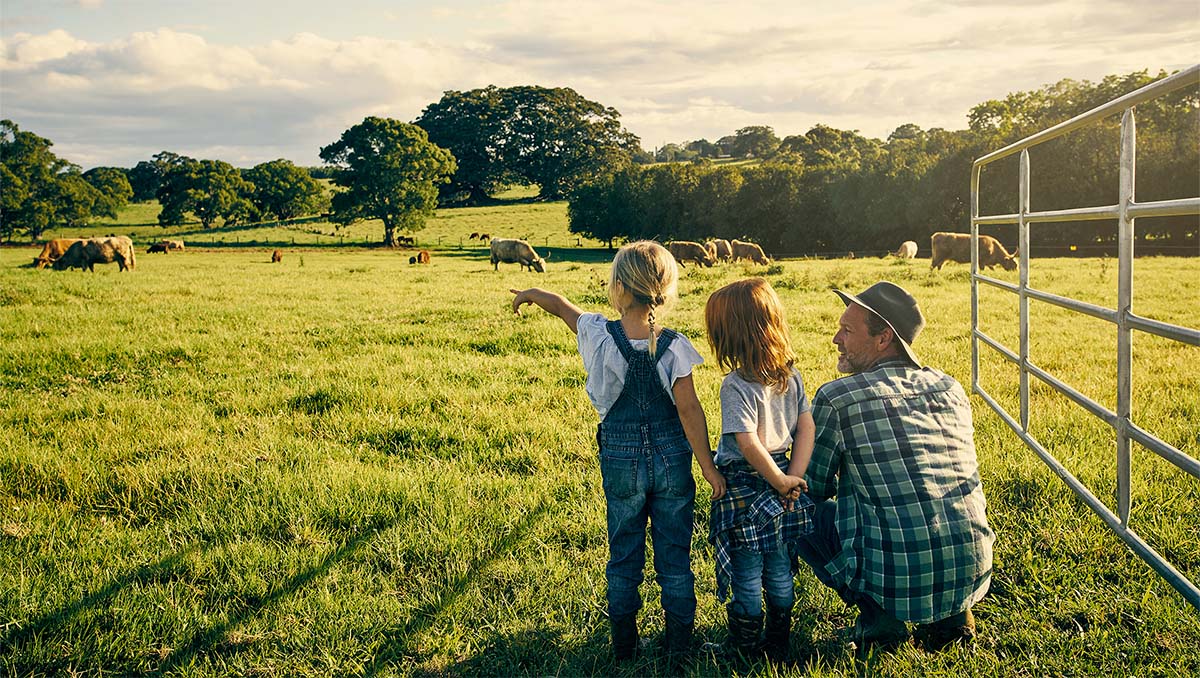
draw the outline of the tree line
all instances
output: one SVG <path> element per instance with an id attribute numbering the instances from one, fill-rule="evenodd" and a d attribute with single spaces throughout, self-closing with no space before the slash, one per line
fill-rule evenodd
<path id="1" fill-rule="evenodd" d="M 603 240 L 639 238 L 702 240 L 713 236 L 757 241 L 769 252 L 792 254 L 891 250 L 904 240 L 916 240 L 923 248 L 934 231 L 966 231 L 969 225 L 971 165 L 975 159 L 1168 75 L 1143 72 L 1107 77 L 1099 82 L 1064 80 L 1036 91 L 1015 93 L 973 107 L 967 130 L 922 129 L 913 123 L 900 126 L 883 141 L 818 124 L 803 135 L 777 138 L 770 127 L 747 127 L 713 145 L 703 140 L 663 148 L 692 153 L 690 162 L 621 168 L 572 193 L 569 210 L 571 232 Z M 1118 196 L 1119 115 L 1031 150 L 1032 200 L 1033 211 L 1116 204 Z M 1200 175 L 1200 98 L 1192 87 L 1137 106 L 1138 158 L 1136 195 L 1140 201 L 1194 197 Z M 1017 212 L 1017 155 L 986 168 L 981 179 L 980 204 L 982 215 Z M 1031 231 L 1032 245 L 1089 245 L 1115 242 L 1115 220 L 1056 224 Z M 1139 219 L 1137 236 L 1177 245 L 1196 246 L 1198 225 L 1195 217 Z M 763 158 L 762 163 L 749 167 L 721 166 L 708 159 L 723 156 Z M 1013 245 L 1016 227 L 986 229 Z"/>
<path id="2" fill-rule="evenodd" d="M 323 167 L 305 169 L 283 158 L 242 170 L 220 160 L 198 159 L 164 151 L 128 169 L 103 167 L 85 171 L 50 152 L 51 142 L 4 120 L 0 129 L 0 237 L 39 236 L 52 225 L 78 226 L 97 216 L 113 217 L 130 200 L 158 200 L 160 225 L 180 224 L 191 213 L 205 228 L 322 213 L 339 226 L 370 218 L 384 222 L 384 244 L 395 245 L 395 233 L 419 231 L 437 206 L 484 203 L 509 184 L 536 184 L 542 200 L 568 198 L 571 231 L 606 241 L 641 237 L 688 239 L 719 237 L 749 239 L 776 253 L 889 249 L 902 240 L 924 241 L 934 230 L 965 230 L 968 223 L 970 169 L 973 159 L 1168 75 L 1143 71 L 1092 82 L 1065 80 L 1032 92 L 1019 92 L 971 108 L 967 130 L 923 129 L 914 124 L 901 125 L 884 141 L 818 124 L 804 134 L 778 138 L 770 126 L 748 126 L 717 140 L 668 144 L 650 155 L 620 123 L 620 114 L 569 89 L 529 86 L 446 92 L 412 123 L 369 116 L 319 151 Z M 1116 203 L 1118 119 L 1113 118 L 1033 150 L 1033 210 Z M 1139 105 L 1138 198 L 1142 201 L 1195 196 L 1200 100 L 1194 87 Z M 986 169 L 981 185 L 982 213 L 1016 212 L 1016 156 Z M 1115 226 L 1094 222 L 1076 222 L 1034 231 L 1036 243 L 1088 243 L 1115 239 Z M 1138 235 L 1194 244 L 1196 218 L 1139 219 Z M 754 166 L 732 167 L 713 162 L 726 157 L 759 159 Z"/>

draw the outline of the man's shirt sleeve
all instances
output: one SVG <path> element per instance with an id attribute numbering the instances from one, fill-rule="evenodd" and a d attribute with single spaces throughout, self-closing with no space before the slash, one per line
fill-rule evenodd
<path id="1" fill-rule="evenodd" d="M 819 389 L 812 401 L 812 413 L 815 425 L 815 438 L 813 454 L 806 475 L 809 488 L 807 493 L 816 500 L 835 496 L 837 492 L 837 477 L 843 451 L 840 428 L 837 412 Z"/>

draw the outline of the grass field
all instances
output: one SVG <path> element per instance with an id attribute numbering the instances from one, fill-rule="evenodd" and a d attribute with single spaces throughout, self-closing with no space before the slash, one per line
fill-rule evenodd
<path id="1" fill-rule="evenodd" d="M 583 391 L 584 373 L 568 329 L 536 309 L 516 318 L 508 309 L 508 288 L 535 284 L 563 292 L 589 310 L 604 311 L 607 252 L 556 248 L 544 276 L 503 265 L 494 273 L 484 250 L 441 248 L 430 266 L 409 266 L 406 254 L 350 247 L 297 247 L 274 266 L 264 248 L 197 248 L 182 254 L 140 255 L 134 273 L 100 265 L 95 274 L 31 270 L 28 249 L 0 249 L 0 675 L 648 675 L 664 670 L 651 655 L 624 667 L 610 663 L 604 609 L 604 505 L 594 446 L 595 415 Z M 854 614 L 804 571 L 799 577 L 792 666 L 751 665 L 740 672 L 759 675 L 1197 675 L 1200 671 L 1200 615 L 1123 546 L 976 397 L 976 436 L 990 521 L 998 534 L 993 591 L 976 607 L 980 636 L 975 646 L 929 655 L 909 647 L 856 659 L 832 639 Z M 710 291 L 741 276 L 765 275 L 784 299 L 801 370 L 810 389 L 836 376 L 831 333 L 841 308 L 830 287 L 858 290 L 883 277 L 907 286 L 919 299 L 930 322 L 915 347 L 925 360 L 970 384 L 969 279 L 963 264 L 930 273 L 927 261 L 859 259 L 686 269 L 667 324 L 687 334 L 708 359 L 695 378 L 715 437 L 720 373 L 703 339 L 702 307 Z M 1137 422 L 1193 457 L 1200 456 L 1200 351 L 1139 335 L 1135 342 L 1135 402 Z M 1135 449 L 1133 527 L 1194 581 L 1200 578 L 1200 483 L 1144 450 Z M 1115 407 L 1114 333 L 1098 322 L 1034 303 L 1033 360 L 1108 407 Z M 1113 505 L 1113 433 L 1052 391 L 1036 387 L 1032 431 L 1100 497 Z M 1200 328 L 1200 260 L 1154 257 L 1136 262 L 1136 309 L 1142 315 Z M 566 238 L 561 202 L 440 213 L 428 230 L 539 233 Z M 1033 280 L 1050 291 L 1111 305 L 1117 268 L 1105 259 L 1038 260 Z M 715 597 L 706 490 L 697 503 L 693 559 L 699 593 L 698 633 L 708 640 L 724 637 L 724 614 Z M 984 288 L 983 331 L 1016 349 L 1015 301 L 1002 291 Z M 1016 371 L 998 356 L 984 352 L 983 385 L 1015 412 Z M 641 629 L 654 638 L 664 625 L 654 584 L 645 585 Z M 692 675 L 727 675 L 735 668 L 700 658 L 687 669 Z"/>

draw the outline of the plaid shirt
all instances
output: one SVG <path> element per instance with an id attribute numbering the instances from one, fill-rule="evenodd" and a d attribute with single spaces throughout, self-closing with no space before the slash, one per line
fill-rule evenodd
<path id="1" fill-rule="evenodd" d="M 737 462 L 720 468 L 727 481 L 727 493 L 711 505 L 709 542 L 714 545 L 718 600 L 723 602 L 727 599 L 732 575 L 731 549 L 739 548 L 761 553 L 772 552 L 778 548 L 780 541 L 791 543 L 812 532 L 815 505 L 807 495 L 802 495 L 793 504 L 791 510 L 785 510 L 776 491 L 745 462 Z M 784 455 L 781 468 L 785 468 L 788 461 Z M 797 562 L 793 558 L 793 576 Z"/>
<path id="2" fill-rule="evenodd" d="M 994 535 L 988 524 L 973 440 L 973 428 L 969 401 L 958 381 L 934 369 L 915 367 L 903 359 L 881 361 L 872 370 L 832 381 L 819 388 L 812 402 L 817 437 L 807 476 L 812 497 L 837 497 L 837 529 L 843 550 L 826 566 L 835 581 L 858 593 L 867 594 L 899 619 L 915 622 L 932 622 L 959 612 L 981 599 L 990 584 Z"/>

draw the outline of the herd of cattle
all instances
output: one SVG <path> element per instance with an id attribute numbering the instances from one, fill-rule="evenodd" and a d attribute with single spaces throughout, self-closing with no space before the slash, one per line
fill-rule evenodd
<path id="1" fill-rule="evenodd" d="M 132 240 L 126 236 L 108 236 L 98 238 L 76 239 L 55 239 L 48 241 L 34 261 L 34 267 L 40 269 L 51 265 L 56 270 L 76 268 L 94 271 L 95 263 L 118 263 L 120 271 L 134 268 L 136 264 Z M 672 241 L 666 245 L 681 267 L 688 261 L 708 268 L 719 262 L 749 261 L 762 266 L 771 262 L 758 244 L 736 240 L 713 239 L 703 244 L 689 241 Z M 487 234 L 472 233 L 472 239 L 489 242 L 491 263 L 496 271 L 500 263 L 518 263 L 524 270 L 544 272 L 546 257 L 540 256 L 528 242 L 522 239 L 494 238 Z M 936 232 L 931 237 L 932 258 L 931 268 L 940 269 L 946 261 L 969 263 L 971 258 L 970 235 L 962 233 Z M 979 235 L 979 269 L 998 266 L 1010 271 L 1017 269 L 1017 252 L 1008 253 L 1000 242 L 990 236 Z M 166 253 L 185 250 L 184 242 L 177 240 L 163 240 L 153 244 L 147 249 L 148 253 Z M 902 243 L 891 255 L 903 259 L 916 258 L 918 245 L 910 240 Z M 422 250 L 408 260 L 410 264 L 429 264 L 431 256 L 429 250 Z M 278 264 L 282 259 L 282 251 L 274 250 L 271 261 Z"/>

